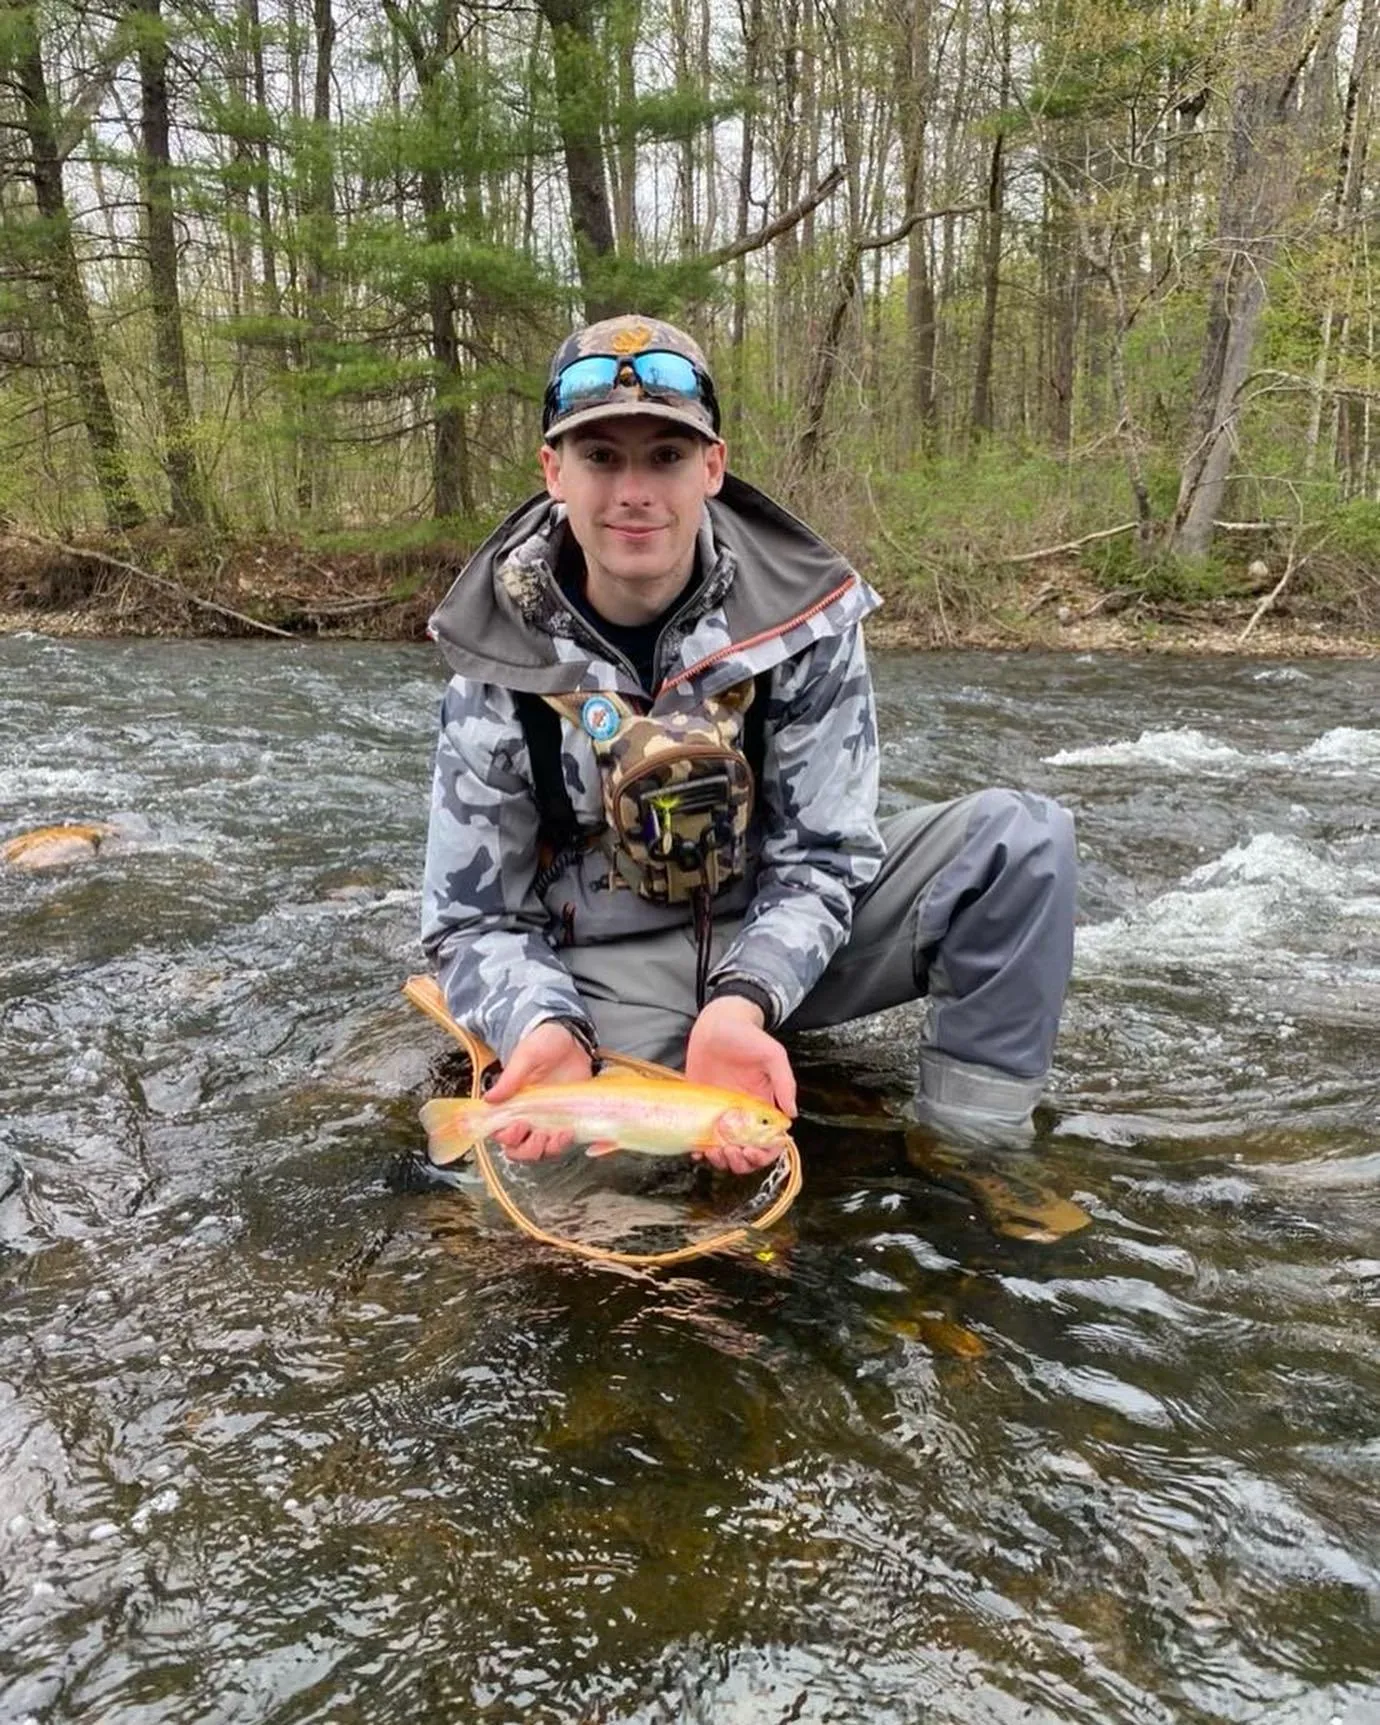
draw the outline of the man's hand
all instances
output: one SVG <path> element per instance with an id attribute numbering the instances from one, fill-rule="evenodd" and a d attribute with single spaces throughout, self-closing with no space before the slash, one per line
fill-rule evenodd
<path id="1" fill-rule="evenodd" d="M 568 1027 L 554 1020 L 545 1020 L 521 1038 L 497 1080 L 485 1094 L 485 1101 L 499 1104 L 530 1085 L 588 1080 L 592 1075 L 591 1057 Z M 561 1154 L 574 1139 L 570 1132 L 545 1133 L 531 1130 L 526 1124 L 516 1123 L 492 1135 L 511 1160 L 532 1161 Z"/>
<path id="2" fill-rule="evenodd" d="M 736 1090 L 761 1098 L 791 1116 L 796 1114 L 796 1084 L 784 1046 L 765 1031 L 763 1010 L 753 1001 L 737 996 L 726 995 L 708 1003 L 698 1015 L 687 1043 L 685 1075 L 692 1082 Z M 720 1146 L 703 1152 L 704 1159 L 713 1165 L 741 1175 L 775 1160 L 778 1152 L 755 1146 Z"/>

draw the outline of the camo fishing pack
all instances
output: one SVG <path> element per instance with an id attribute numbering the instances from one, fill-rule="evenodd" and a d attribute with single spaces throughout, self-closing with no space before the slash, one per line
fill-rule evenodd
<path id="1" fill-rule="evenodd" d="M 621 884 L 652 904 L 691 906 L 701 949 L 701 977 L 707 968 L 712 899 L 746 873 L 748 840 L 762 758 L 765 693 L 756 687 L 765 677 L 744 682 L 704 701 L 696 711 L 654 716 L 640 714 L 619 695 L 610 691 L 519 697 L 519 712 L 527 735 L 544 830 L 544 846 L 554 875 L 572 847 L 596 843 L 610 859 L 610 885 Z M 589 737 L 599 769 L 605 825 L 596 835 L 579 835 L 560 772 L 559 729 L 550 716 L 562 717 Z"/>

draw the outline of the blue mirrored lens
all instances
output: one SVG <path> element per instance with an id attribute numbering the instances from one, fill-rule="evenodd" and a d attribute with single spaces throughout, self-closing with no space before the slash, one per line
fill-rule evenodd
<path id="1" fill-rule="evenodd" d="M 611 396 L 623 365 L 630 365 L 644 392 L 657 396 L 679 396 L 694 400 L 701 399 L 700 381 L 694 365 L 681 354 L 651 350 L 624 358 L 608 355 L 593 355 L 574 361 L 560 373 L 556 386 L 556 411 L 563 415 L 579 407 L 602 401 Z"/>
<path id="2" fill-rule="evenodd" d="M 561 414 L 592 400 L 601 400 L 608 396 L 614 387 L 621 362 L 617 357 L 598 355 L 577 360 L 564 369 L 557 380 L 557 407 Z"/>
<path id="3" fill-rule="evenodd" d="M 650 393 L 681 395 L 695 399 L 699 397 L 699 381 L 694 367 L 690 361 L 681 355 L 667 352 L 649 352 L 634 356 L 631 363 L 643 387 Z"/>

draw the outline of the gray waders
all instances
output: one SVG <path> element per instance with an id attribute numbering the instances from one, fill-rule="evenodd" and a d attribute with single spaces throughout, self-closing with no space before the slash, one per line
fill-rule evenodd
<path id="1" fill-rule="evenodd" d="M 930 1005 L 917 1054 L 916 1103 L 921 1120 L 940 1133 L 969 1141 L 1015 1145 L 1030 1139 L 1032 1110 L 1047 1078 L 1072 961 L 1077 864 L 1072 819 L 1061 805 L 1038 795 L 991 789 L 948 802 L 910 809 L 881 823 L 887 856 L 876 880 L 856 899 L 851 937 L 781 1031 L 822 1029 L 923 997 Z M 605 1045 L 679 1068 L 695 1014 L 695 930 L 687 928 L 561 951 Z M 715 924 L 713 963 L 717 963 L 742 924 L 734 918 Z"/>

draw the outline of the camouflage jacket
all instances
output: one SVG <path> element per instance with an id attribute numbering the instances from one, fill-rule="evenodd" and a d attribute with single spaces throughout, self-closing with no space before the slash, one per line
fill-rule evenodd
<path id="1" fill-rule="evenodd" d="M 553 576 L 564 528 L 564 510 L 540 495 L 507 518 L 468 564 L 431 620 L 430 629 L 454 675 L 445 693 L 436 757 L 423 898 L 422 937 L 455 1016 L 508 1059 L 520 1038 L 544 1018 L 589 1020 L 558 951 L 561 943 L 599 943 L 687 922 L 689 907 L 652 905 L 611 881 L 607 854 L 588 848 L 538 891 L 538 815 L 529 753 L 513 694 L 616 690 L 648 707 L 631 668 L 572 607 Z M 702 584 L 660 633 L 653 716 L 694 709 L 701 699 L 771 670 L 763 765 L 745 878 L 715 899 L 715 916 L 743 917 L 742 928 L 709 978 L 710 993 L 731 977 L 749 981 L 771 1001 L 770 1025 L 788 1018 L 850 933 L 853 896 L 877 874 L 884 853 L 876 822 L 878 763 L 874 703 L 859 624 L 880 601 L 840 555 L 763 494 L 730 475 L 720 495 L 707 504 L 698 547 Z M 563 720 L 561 765 L 580 827 L 598 831 L 604 815 L 593 745 L 579 729 Z"/>

